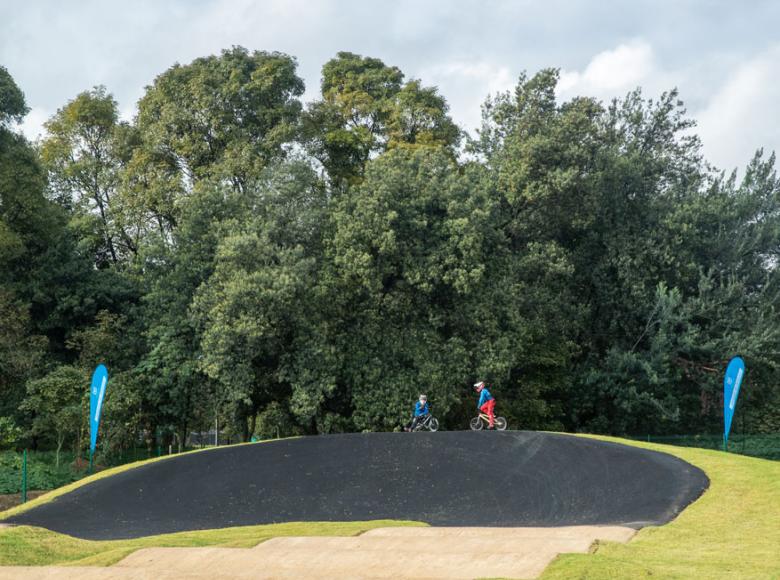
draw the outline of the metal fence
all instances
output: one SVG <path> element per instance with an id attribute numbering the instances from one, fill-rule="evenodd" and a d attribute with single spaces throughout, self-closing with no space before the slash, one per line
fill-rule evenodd
<path id="1" fill-rule="evenodd" d="M 727 451 L 734 453 L 773 460 L 780 460 L 780 433 L 776 434 L 732 434 L 729 439 Z M 655 435 L 637 436 L 630 436 L 631 439 L 678 446 L 723 450 L 723 439 L 721 434 L 716 435 L 682 435 L 660 436 Z"/>

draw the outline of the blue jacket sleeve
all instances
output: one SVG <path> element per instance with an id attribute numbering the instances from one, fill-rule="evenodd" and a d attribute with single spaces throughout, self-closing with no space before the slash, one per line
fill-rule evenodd
<path id="1" fill-rule="evenodd" d="M 478 408 L 480 408 L 487 402 L 492 399 L 492 397 L 489 392 L 487 388 L 485 388 L 481 391 L 479 401 L 477 405 Z"/>

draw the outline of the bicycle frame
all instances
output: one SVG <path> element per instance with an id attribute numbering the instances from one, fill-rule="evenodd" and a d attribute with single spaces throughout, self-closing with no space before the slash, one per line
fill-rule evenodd
<path id="1" fill-rule="evenodd" d="M 480 411 L 476 417 L 470 421 L 470 426 L 472 430 L 480 430 L 486 426 L 489 428 L 494 428 L 501 431 L 505 430 L 507 426 L 506 418 L 494 414 L 494 418 L 493 425 L 491 426 L 490 418 L 487 413 L 484 413 Z"/>

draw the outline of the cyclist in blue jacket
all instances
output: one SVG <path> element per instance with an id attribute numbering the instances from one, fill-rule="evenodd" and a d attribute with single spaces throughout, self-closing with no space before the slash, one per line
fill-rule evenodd
<path id="1" fill-rule="evenodd" d="M 413 417 L 409 425 L 406 430 L 409 431 L 413 431 L 417 425 L 429 415 L 430 410 L 427 401 L 427 395 L 421 394 L 418 401 L 415 404 Z"/>

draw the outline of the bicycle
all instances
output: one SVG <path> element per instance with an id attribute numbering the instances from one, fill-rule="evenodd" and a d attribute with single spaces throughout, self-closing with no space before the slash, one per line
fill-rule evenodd
<path id="1" fill-rule="evenodd" d="M 420 421 L 415 425 L 414 429 L 411 430 L 411 432 L 415 432 L 420 431 L 424 429 L 431 432 L 435 432 L 439 429 L 439 424 L 438 420 L 429 413 Z"/>
<path id="2" fill-rule="evenodd" d="M 476 431 L 481 430 L 489 425 L 489 416 L 485 413 L 480 412 L 477 417 L 474 417 L 470 422 L 470 429 Z M 504 417 L 494 416 L 494 427 L 496 430 L 503 431 L 507 429 L 507 422 Z"/>

